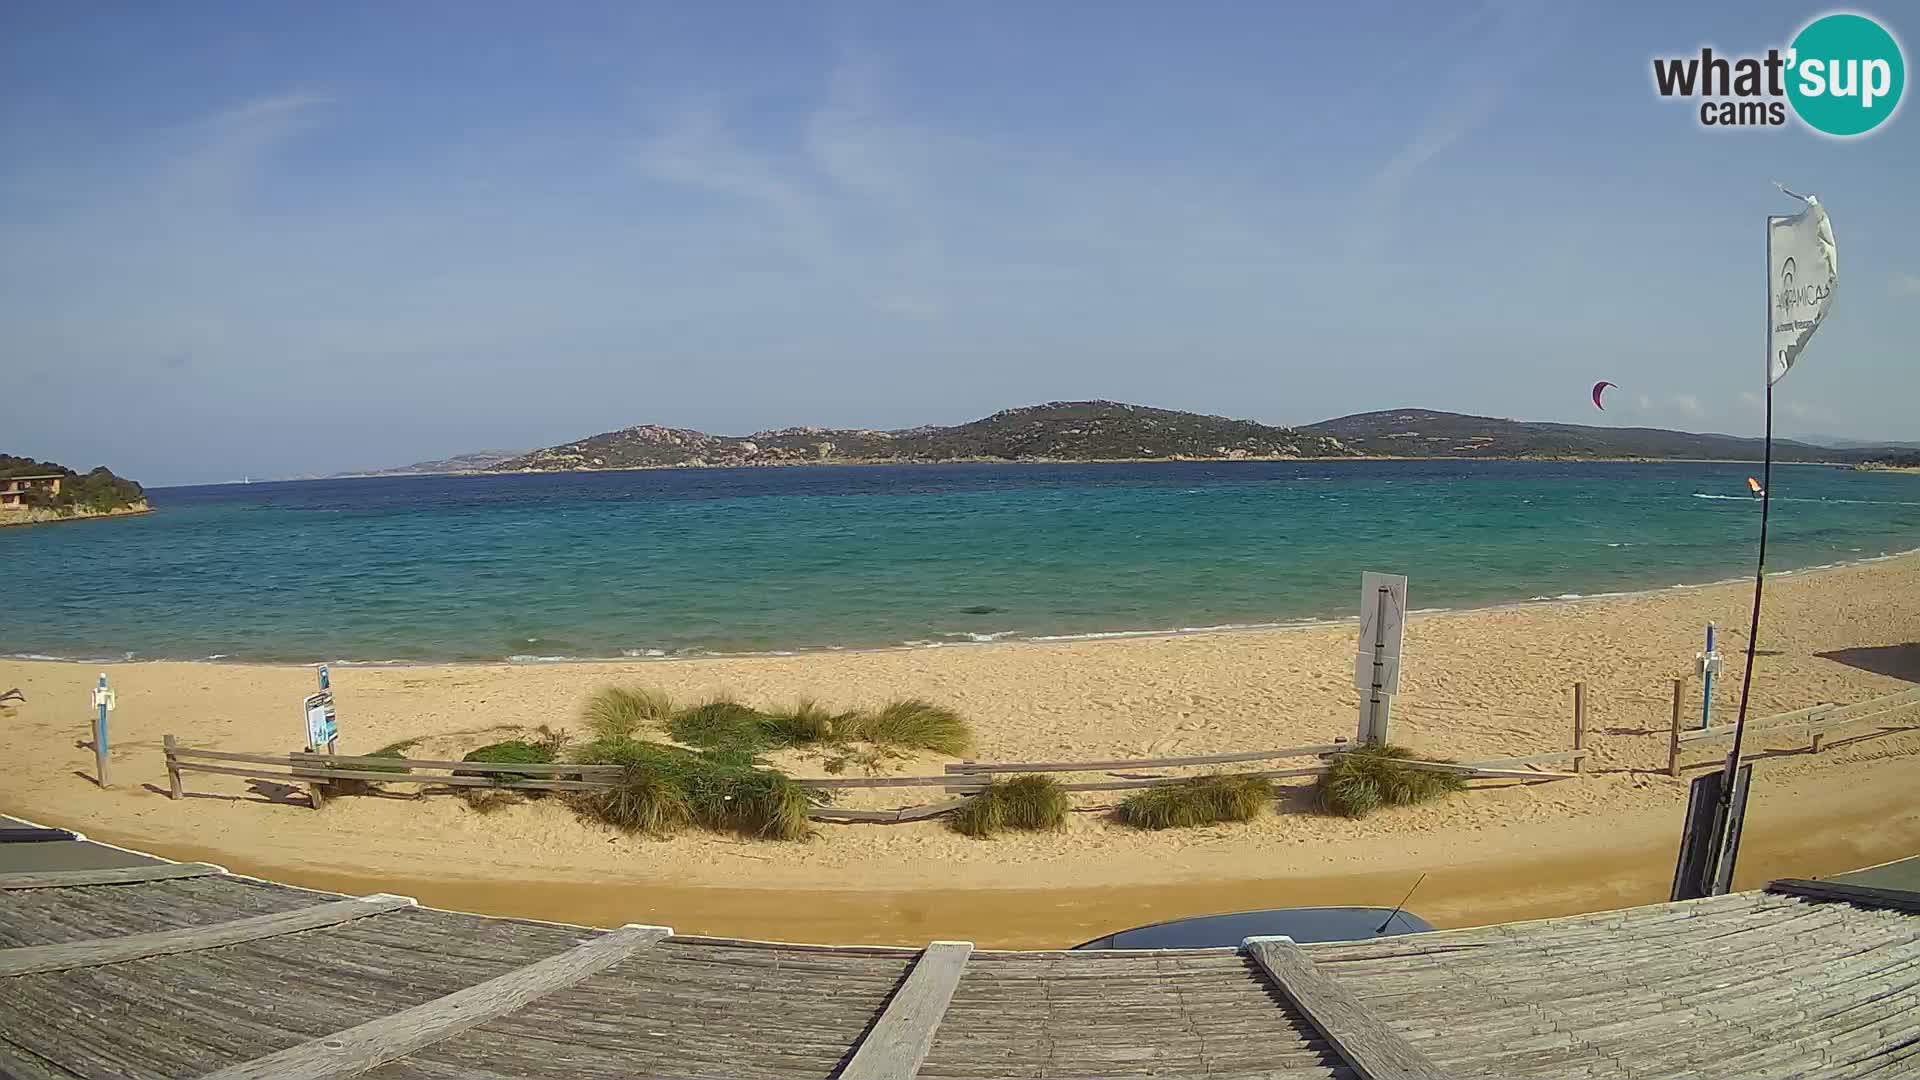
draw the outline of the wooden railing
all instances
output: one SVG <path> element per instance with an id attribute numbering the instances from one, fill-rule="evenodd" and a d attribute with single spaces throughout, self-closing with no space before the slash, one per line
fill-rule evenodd
<path id="1" fill-rule="evenodd" d="M 1909 690 L 1845 706 L 1828 703 L 1748 720 L 1746 726 L 1748 733 L 1778 734 L 1783 728 L 1791 732 L 1804 732 L 1813 753 L 1819 753 L 1832 729 L 1859 723 L 1920 705 L 1920 687 Z M 1683 729 L 1681 725 L 1681 699 L 1685 680 L 1675 679 L 1669 749 L 1668 774 L 1676 777 L 1680 775 L 1679 759 L 1683 749 L 1691 745 L 1712 743 L 1732 739 L 1738 724 L 1715 725 L 1707 728 Z"/>
<path id="2" fill-rule="evenodd" d="M 308 753 L 252 754 L 181 747 L 171 734 L 163 738 L 170 798 L 183 797 L 183 773 L 205 773 L 287 781 L 306 786 L 313 808 L 324 807 L 331 785 L 339 781 L 521 791 L 579 792 L 608 789 L 624 769 L 618 765 L 490 763 Z M 1120 773 L 1118 778 L 1065 783 L 1060 786 L 1068 792 L 1124 791 L 1181 783 L 1193 775 L 1125 776 L 1130 772 L 1303 757 L 1325 758 L 1351 749 L 1351 744 L 1340 742 L 1270 750 L 1175 757 L 1066 762 L 958 763 L 945 766 L 944 775 L 848 778 L 796 778 L 794 783 L 820 791 L 940 786 L 949 799 L 886 810 L 814 807 L 809 816 L 822 821 L 891 823 L 924 819 L 957 809 L 998 775 L 1028 773 Z M 1573 773 L 1539 771 L 1524 767 L 1567 760 L 1577 768 L 1589 751 L 1578 749 L 1527 756 L 1462 763 L 1407 760 L 1409 767 L 1458 773 L 1469 778 L 1548 780 L 1571 777 Z M 1262 778 L 1318 776 L 1331 767 L 1324 761 L 1308 766 L 1235 772 L 1226 775 Z"/>

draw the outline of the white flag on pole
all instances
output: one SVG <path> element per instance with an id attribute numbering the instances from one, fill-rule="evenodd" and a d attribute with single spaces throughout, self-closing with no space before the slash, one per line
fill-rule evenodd
<path id="1" fill-rule="evenodd" d="M 1768 385 L 1776 383 L 1791 369 L 1831 307 L 1837 283 L 1836 245 L 1827 214 L 1815 197 L 1804 196 L 1805 208 L 1797 215 L 1769 218 L 1769 322 Z"/>

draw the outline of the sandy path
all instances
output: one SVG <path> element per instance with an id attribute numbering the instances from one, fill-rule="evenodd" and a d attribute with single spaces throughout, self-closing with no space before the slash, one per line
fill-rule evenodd
<path id="1" fill-rule="evenodd" d="M 432 902 L 584 920 L 634 897 L 685 929 L 885 941 L 962 923 L 985 942 L 1051 942 L 1171 914 L 1282 902 L 1392 902 L 1420 869 L 1435 870 L 1414 907 L 1448 923 L 1659 898 L 1666 886 L 1686 783 L 1663 775 L 1670 679 L 1689 669 L 1703 622 L 1717 619 L 1728 652 L 1743 648 L 1749 587 L 1732 585 L 1415 618 L 1409 631 L 1405 692 L 1395 705 L 1395 740 L 1450 757 L 1498 757 L 1567 748 L 1573 680 L 1590 684 L 1589 777 L 1534 785 L 1493 785 L 1440 803 L 1349 822 L 1306 813 L 1298 796 L 1258 823 L 1146 835 L 1109 823 L 1090 799 L 1064 834 L 970 841 L 934 824 L 826 827 L 811 844 L 778 845 L 696 833 L 665 841 L 624 838 L 581 825 L 557 805 L 529 805 L 481 819 L 455 800 L 340 799 L 318 814 L 233 778 L 193 776 L 187 801 L 167 801 L 159 747 L 163 733 L 194 746 L 283 753 L 302 738 L 298 701 L 313 685 L 310 669 L 187 663 L 113 665 L 115 790 L 92 787 L 83 700 L 96 669 L 56 663 L 0 662 L 0 687 L 20 685 L 30 700 L 0 722 L 0 751 L 20 766 L 0 775 L 0 810 L 69 825 L 126 845 L 194 854 L 298 881 L 396 883 Z M 514 725 L 567 724 L 590 688 L 609 681 L 648 683 L 686 697 L 727 690 L 753 703 L 810 695 L 843 706 L 914 694 L 954 704 L 975 721 L 981 761 L 1205 753 L 1324 742 L 1355 729 L 1351 624 L 1301 629 L 1067 643 L 1008 643 L 923 650 L 602 664 L 335 669 L 345 751 L 363 751 L 405 736 L 436 735 L 431 747 L 475 745 Z M 1771 874 L 1824 872 L 1920 851 L 1920 709 L 1848 733 L 1817 758 L 1793 735 L 1767 736 L 1745 869 Z M 1756 714 L 1901 692 L 1920 677 L 1920 559 L 1910 557 L 1772 579 L 1754 697 Z M 877 903 L 797 905 L 755 889 L 864 894 Z M 919 801 L 904 788 L 846 801 L 855 806 Z M 1731 712 L 1739 680 L 1723 678 L 1716 707 Z M 937 771 L 938 758 L 904 764 L 909 772 Z M 1697 772 L 1715 752 L 1688 755 Z"/>

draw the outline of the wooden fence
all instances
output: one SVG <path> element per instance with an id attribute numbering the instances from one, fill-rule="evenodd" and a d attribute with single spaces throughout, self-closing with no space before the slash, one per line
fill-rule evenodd
<path id="1" fill-rule="evenodd" d="M 170 798 L 183 797 L 182 773 L 195 772 L 289 781 L 306 786 L 313 809 L 324 807 L 330 785 L 340 781 L 519 791 L 590 791 L 607 789 L 623 769 L 613 765 L 481 763 L 308 753 L 250 754 L 181 747 L 171 734 L 163 738 Z M 1138 771 L 1307 757 L 1323 759 L 1309 766 L 1238 772 L 1230 775 L 1269 778 L 1316 776 L 1327 771 L 1326 757 L 1351 750 L 1351 744 L 1338 742 L 1280 749 L 1164 758 L 1061 762 L 984 763 L 968 761 L 946 766 L 945 775 L 850 778 L 797 778 L 796 783 L 812 789 L 835 790 L 938 786 L 950 797 L 940 801 L 886 810 L 872 810 L 818 806 L 809 812 L 816 821 L 891 823 L 924 819 L 958 809 L 996 775 L 1023 773 L 1120 773 L 1120 778 L 1062 784 L 1069 793 L 1131 790 L 1184 782 L 1191 775 L 1125 776 Z M 1576 749 L 1535 755 L 1464 763 L 1409 760 L 1402 763 L 1415 768 L 1458 773 L 1469 778 L 1545 780 L 1572 777 L 1574 773 L 1538 771 L 1527 766 L 1570 760 L 1576 770 L 1589 751 Z"/>
<path id="2" fill-rule="evenodd" d="M 1803 732 L 1813 753 L 1819 753 L 1832 729 L 1859 723 L 1912 707 L 1920 706 L 1920 687 L 1845 706 L 1827 703 L 1750 720 L 1746 724 L 1748 732 L 1771 735 Z M 1717 725 L 1707 728 L 1682 729 L 1682 701 L 1686 680 L 1675 679 L 1670 731 L 1668 775 L 1680 776 L 1680 756 L 1687 747 L 1733 739 L 1738 724 Z"/>

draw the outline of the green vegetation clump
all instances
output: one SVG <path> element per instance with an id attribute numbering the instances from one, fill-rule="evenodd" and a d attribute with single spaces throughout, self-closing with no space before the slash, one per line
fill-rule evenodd
<path id="1" fill-rule="evenodd" d="M 555 752 L 549 745 L 518 740 L 508 740 L 482 746 L 463 755 L 462 761 L 495 764 L 546 764 L 555 761 Z M 469 807 L 484 814 L 502 809 L 519 801 L 518 794 L 504 789 L 470 786 L 458 788 L 458 794 Z M 454 770 L 455 777 L 480 777 L 506 782 L 535 779 L 539 776 L 533 773 L 485 772 L 474 770 Z M 526 791 L 525 796 L 538 797 L 547 794 L 542 791 Z"/>
<path id="2" fill-rule="evenodd" d="M 664 837 L 692 821 L 692 811 L 685 792 L 670 776 L 642 767 L 628 767 L 615 785 L 605 790 L 580 793 L 571 800 L 577 813 L 612 826 L 626 833 Z"/>
<path id="3" fill-rule="evenodd" d="M 1046 774 L 1025 774 L 1010 780 L 989 779 L 985 787 L 947 820 L 951 828 L 968 836 L 986 838 L 1006 829 L 1038 831 L 1056 831 L 1064 829 L 1069 808 L 1068 794 L 1058 780 Z"/>
<path id="4" fill-rule="evenodd" d="M 595 739 L 631 738 L 642 730 L 664 724 L 673 715 L 673 704 L 667 695 L 650 689 L 612 686 L 598 688 L 591 696 L 582 715 L 588 730 Z"/>
<path id="5" fill-rule="evenodd" d="M 758 711 L 722 697 L 674 713 L 667 726 L 668 731 L 678 742 L 705 749 L 756 753 L 773 748 L 775 741 L 771 732 L 763 722 L 766 718 Z"/>
<path id="6" fill-rule="evenodd" d="M 1402 763 L 1414 755 L 1404 747 L 1369 742 L 1333 756 L 1327 772 L 1320 776 L 1315 787 L 1319 804 L 1328 813 L 1351 818 L 1362 818 L 1382 805 L 1401 806 L 1422 803 L 1465 788 L 1465 778 L 1453 773 L 1411 768 Z"/>
<path id="7" fill-rule="evenodd" d="M 970 726 L 955 710 L 917 699 L 893 701 L 876 712 L 858 714 L 853 720 L 851 737 L 876 744 L 932 751 L 953 756 L 964 754 L 971 748 L 973 740 Z"/>
<path id="8" fill-rule="evenodd" d="M 337 797 L 373 794 L 382 790 L 377 781 L 345 777 L 326 782 L 329 796 Z M 391 766 L 375 764 L 342 765 L 336 766 L 330 763 L 325 766 L 328 771 L 376 772 L 402 774 L 410 773 L 410 768 L 404 765 Z M 360 756 L 399 759 L 404 759 L 406 752 L 421 741 L 417 738 L 396 742 Z"/>
<path id="9" fill-rule="evenodd" d="M 461 761 L 494 764 L 546 764 L 554 761 L 554 753 L 548 746 L 521 740 L 508 740 L 483 746 L 464 754 Z M 523 774 L 496 774 L 510 776 Z"/>
<path id="10" fill-rule="evenodd" d="M 594 741 L 634 739 L 647 730 L 663 730 L 679 743 L 701 749 L 755 754 L 788 747 L 827 746 L 842 748 L 853 742 L 865 742 L 892 750 L 926 750 L 953 755 L 963 754 L 972 746 L 972 729 L 955 710 L 920 700 L 897 700 L 876 711 L 835 712 L 808 698 L 780 708 L 756 709 L 724 696 L 676 709 L 665 694 L 648 689 L 608 686 L 593 693 L 583 715 Z"/>
<path id="11" fill-rule="evenodd" d="M 1207 776 L 1144 789 L 1127 796 L 1118 810 L 1122 822 L 1141 828 L 1154 830 L 1178 827 L 1190 827 L 1230 821 L 1249 821 L 1255 818 L 1273 797 L 1272 785 L 1266 778 L 1252 776 Z"/>
<path id="12" fill-rule="evenodd" d="M 600 739 L 576 748 L 572 759 L 581 764 L 622 765 L 624 774 L 611 790 L 584 793 L 571 801 L 577 812 L 625 831 L 661 835 L 684 823 L 766 839 L 799 840 L 813 835 L 807 811 L 825 799 L 825 793 L 799 785 L 784 773 L 759 766 L 751 754 L 737 749 L 693 750 L 633 739 Z"/>
<path id="13" fill-rule="evenodd" d="M 810 699 L 803 698 L 789 706 L 768 710 L 761 714 L 759 725 L 770 740 L 780 745 L 795 746 L 825 743 L 844 742 L 853 730 L 858 718 L 857 713 L 834 713 Z"/>
<path id="14" fill-rule="evenodd" d="M 119 477 L 102 465 L 83 475 L 55 463 L 0 454 L 0 479 L 18 476 L 57 474 L 61 476 L 61 490 L 57 495 L 38 489 L 28 489 L 22 500 L 30 508 L 51 509 L 65 516 L 81 510 L 103 513 L 135 506 L 145 500 L 144 490 L 138 483 Z"/>

